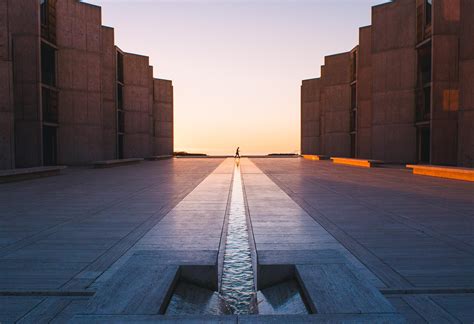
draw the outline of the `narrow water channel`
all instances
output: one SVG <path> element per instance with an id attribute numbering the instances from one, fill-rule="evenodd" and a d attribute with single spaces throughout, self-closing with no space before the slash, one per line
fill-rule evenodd
<path id="1" fill-rule="evenodd" d="M 234 169 L 231 197 L 228 213 L 228 224 L 225 242 L 224 257 L 221 274 L 220 291 L 216 292 L 200 287 L 188 282 L 179 281 L 166 311 L 167 315 L 204 314 L 220 315 L 233 314 L 250 314 L 256 312 L 256 297 L 251 252 L 249 244 L 249 234 L 247 223 L 246 211 L 239 160 L 237 160 Z"/>
<path id="2" fill-rule="evenodd" d="M 227 236 L 225 250 L 220 293 L 233 314 L 250 314 L 254 308 L 255 296 L 254 273 L 253 273 L 251 252 L 249 244 L 249 233 L 247 223 L 246 210 L 239 162 L 238 159 L 234 171 L 233 184 L 228 223 Z"/>
<path id="3" fill-rule="evenodd" d="M 199 287 L 191 283 L 183 281 L 178 282 L 166 311 L 166 315 L 185 315 L 198 314 L 221 315 L 240 314 L 238 315 L 253 314 L 307 314 L 308 312 L 302 297 L 298 283 L 294 280 L 289 280 L 257 292 L 255 290 L 255 283 L 249 237 L 246 209 L 239 160 L 237 160 L 234 170 L 231 197 L 228 213 L 228 221 L 220 286 L 219 292 Z"/>

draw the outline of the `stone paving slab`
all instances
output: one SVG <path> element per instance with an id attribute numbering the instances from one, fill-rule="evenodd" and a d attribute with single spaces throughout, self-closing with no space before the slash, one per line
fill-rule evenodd
<path id="1" fill-rule="evenodd" d="M 312 312 L 320 314 L 343 314 L 396 313 L 395 309 L 376 288 L 381 282 L 361 263 L 331 235 L 312 218 L 282 190 L 255 166 L 251 161 L 244 159 L 241 163 L 244 183 L 257 258 L 257 287 L 262 288 L 290 279 L 292 275 L 298 279 Z M 299 221 L 304 220 L 313 225 L 306 227 L 303 233 L 290 235 L 285 231 L 270 233 L 258 227 L 253 228 L 253 221 L 263 219 L 277 225 L 280 221 L 285 221 L 286 230 L 290 232 L 293 226 L 302 231 Z M 265 192 L 264 197 L 259 194 Z"/>
<path id="2" fill-rule="evenodd" d="M 71 323 L 157 323 L 224 323 L 240 323 L 244 324 L 263 323 L 329 323 L 388 323 L 392 324 L 405 323 L 405 320 L 398 315 L 390 314 L 373 314 L 369 315 L 363 314 L 352 314 L 350 315 L 290 315 L 258 316 L 254 315 L 244 316 L 125 316 L 93 316 L 79 315 L 75 316 Z"/>
<path id="3" fill-rule="evenodd" d="M 0 296 L 0 322 L 7 323 L 19 320 L 29 314 L 37 314 L 39 319 L 45 314 L 64 305 L 64 300 L 53 297 L 29 297 L 24 294 L 57 291 L 76 291 L 87 288 L 152 228 L 177 204 L 222 163 L 223 159 L 198 160 L 194 159 L 178 160 L 173 159 L 107 169 L 68 168 L 60 177 L 45 178 L 15 183 L 3 184 L 0 189 L 0 292 L 23 292 L 23 296 Z M 64 310 L 78 311 L 68 305 Z"/>
<path id="4" fill-rule="evenodd" d="M 329 324 L 336 323 L 352 323 L 356 324 L 361 323 L 365 323 L 369 324 L 376 323 L 389 323 L 391 324 L 406 323 L 405 319 L 401 316 L 396 314 L 339 314 L 333 315 L 318 314 L 314 315 L 289 315 L 245 316 L 238 316 L 238 323 L 247 324 L 261 323 L 265 324 L 270 323 L 325 323 Z"/>
<path id="5" fill-rule="evenodd" d="M 24 295 L 0 297 L 0 322 L 44 322 L 63 323 L 74 318 L 74 322 L 135 322 L 139 321 L 198 322 L 217 322 L 374 323 L 398 323 L 404 320 L 381 302 L 382 313 L 374 306 L 372 314 L 319 314 L 303 316 L 185 316 L 172 317 L 157 315 L 164 302 L 156 302 L 167 290 L 149 282 L 162 279 L 157 272 L 190 277 L 204 277 L 208 274 L 215 278 L 234 163 L 232 159 L 174 159 L 123 167 L 116 170 L 68 169 L 63 176 L 3 185 L 0 191 L 0 232 L 0 292 L 17 291 Z M 474 241 L 471 219 L 474 214 L 472 188 L 458 181 L 414 177 L 405 171 L 394 169 L 361 169 L 294 159 L 281 158 L 276 161 L 241 159 L 245 190 L 259 263 L 281 271 L 308 270 L 308 278 L 299 280 L 314 284 L 309 290 L 326 292 L 336 288 L 337 292 L 314 305 L 337 300 L 332 305 L 352 307 L 351 303 L 388 301 L 411 322 L 433 321 L 473 322 L 473 293 L 464 293 L 472 282 L 471 272 Z M 59 292 L 90 292 L 107 313 L 126 311 L 130 313 L 140 312 L 139 296 L 148 295 L 147 288 L 158 297 L 150 299 L 152 315 L 86 314 L 91 298 L 85 295 L 67 296 Z M 330 279 L 317 280 L 320 267 L 337 267 L 324 273 L 328 276 L 347 277 L 325 288 L 317 285 L 329 285 Z M 357 297 L 359 284 L 376 293 L 370 297 Z M 170 275 L 163 285 L 169 288 L 175 277 Z M 356 293 L 350 302 L 341 302 L 351 294 Z M 137 280 L 130 282 L 128 272 L 141 275 L 130 275 Z M 51 295 L 30 296 L 42 291 Z M 329 312 L 344 312 L 344 309 L 333 309 Z M 345 289 L 347 295 L 337 295 Z M 353 308 L 365 312 L 368 308 Z"/>
<path id="6" fill-rule="evenodd" d="M 173 286 L 178 278 L 178 273 L 179 267 L 175 265 L 163 265 L 159 263 L 159 259 L 154 260 L 157 262 L 144 262 L 144 258 L 149 260 L 146 256 L 140 255 L 133 255 L 127 261 L 97 292 L 91 300 L 85 312 L 89 314 L 124 315 L 159 314 L 163 314 L 166 308 L 166 304 L 172 293 Z"/>
<path id="7" fill-rule="evenodd" d="M 308 297 L 308 302 L 313 313 L 324 314 L 360 314 L 383 313 L 396 313 L 395 309 L 382 295 L 374 286 L 367 282 L 356 278 L 352 271 L 344 264 L 329 263 L 327 264 L 296 265 L 296 272 L 302 287 L 305 293 Z"/>
<path id="8" fill-rule="evenodd" d="M 157 224 L 153 227 L 119 260 L 102 276 L 96 280 L 92 287 L 99 288 L 102 283 L 111 278 L 116 271 L 136 252 L 141 253 L 145 251 L 169 251 L 164 253 L 174 253 L 171 251 L 189 251 L 184 253 L 199 255 L 203 251 L 210 253 L 216 258 L 212 264 L 217 265 L 217 255 L 221 246 L 221 238 L 223 230 L 227 203 L 232 181 L 234 162 L 230 159 L 223 162 Z M 193 203 L 190 209 L 190 202 L 195 202 L 198 196 L 201 203 Z M 215 208 L 216 200 L 218 205 L 223 207 Z"/>
<path id="9" fill-rule="evenodd" d="M 382 291 L 399 290 L 406 292 L 397 296 L 387 295 L 392 304 L 411 322 L 439 322 L 443 320 L 470 323 L 474 320 L 473 302 L 474 294 L 462 293 L 474 287 L 474 194 L 474 185 L 468 182 L 415 176 L 405 169 L 387 168 L 373 169 L 353 168 L 326 163 L 318 163 L 297 159 L 280 160 L 278 164 L 256 158 L 253 162 L 283 190 L 385 284 Z"/>
<path id="10" fill-rule="evenodd" d="M 339 255 L 360 280 L 369 280 L 376 287 L 384 287 L 384 284 L 318 223 L 303 209 L 296 203 L 249 159 L 242 159 L 241 164 L 245 190 L 252 227 L 254 242 L 256 247 L 258 261 L 261 255 L 268 255 L 271 250 L 274 254 L 280 251 L 288 251 L 284 254 L 287 258 L 286 262 L 292 261 L 291 251 L 294 252 L 295 259 L 290 263 L 294 263 L 302 259 L 297 256 L 305 252 L 308 256 L 317 251 L 332 250 L 333 255 Z M 286 230 L 278 232 L 269 232 L 267 226 L 278 226 Z M 304 234 L 289 235 L 288 233 L 294 230 L 300 230 L 304 229 Z M 281 207 L 272 208 L 275 203 Z M 281 264 L 281 262 L 275 260 L 275 264 Z"/>
<path id="11" fill-rule="evenodd" d="M 147 315 L 149 316 L 131 315 L 77 315 L 69 322 L 76 324 L 85 323 L 83 324 L 94 323 L 158 323 L 188 323 L 193 324 L 208 323 L 237 324 L 238 320 L 237 316 L 213 316 L 209 315 L 195 316 L 165 316 Z"/>
<path id="12" fill-rule="evenodd" d="M 223 234 L 226 212 L 233 171 L 233 161 L 227 159 L 210 175 L 201 183 L 156 225 L 152 228 L 119 260 L 102 276 L 91 287 L 98 291 L 82 313 L 92 315 L 155 315 L 164 313 L 174 286 L 179 279 L 187 280 L 201 286 L 213 289 L 218 289 L 218 253 L 221 247 L 221 238 Z M 207 233 L 200 228 L 196 228 L 191 220 L 200 223 L 208 221 L 221 226 L 217 231 Z M 200 197 L 201 201 L 195 201 L 196 196 Z M 160 227 L 162 223 L 166 225 L 165 229 Z M 172 227 L 176 224 L 180 224 L 179 228 Z M 210 197 L 213 201 L 208 201 L 205 197 Z"/>

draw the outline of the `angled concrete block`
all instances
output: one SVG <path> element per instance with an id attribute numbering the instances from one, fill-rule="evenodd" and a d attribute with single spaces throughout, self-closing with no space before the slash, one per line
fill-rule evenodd
<path id="1" fill-rule="evenodd" d="M 297 265 L 296 270 L 297 276 L 308 300 L 309 306 L 314 313 L 323 314 L 359 314 L 382 313 L 396 313 L 395 309 L 375 287 L 366 282 L 361 281 L 343 264 L 323 264 L 319 265 Z"/>

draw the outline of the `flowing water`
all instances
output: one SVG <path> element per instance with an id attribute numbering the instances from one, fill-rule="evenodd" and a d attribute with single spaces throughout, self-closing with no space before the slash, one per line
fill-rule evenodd
<path id="1" fill-rule="evenodd" d="M 179 281 L 165 313 L 171 315 L 211 314 L 215 315 L 236 314 L 253 314 L 257 313 L 264 314 L 303 314 L 307 312 L 299 290 L 298 284 L 293 280 L 279 284 L 256 293 L 253 270 L 245 203 L 240 167 L 238 161 L 234 169 L 231 199 L 228 218 L 227 234 L 226 238 L 221 283 L 219 292 L 208 290 L 186 282 Z"/>
<path id="2" fill-rule="evenodd" d="M 249 314 L 252 310 L 252 304 L 255 300 L 254 277 L 251 253 L 249 243 L 249 235 L 248 231 L 243 189 L 239 164 L 237 162 L 234 172 L 233 184 L 229 216 L 225 252 L 220 293 L 223 298 L 234 314 Z"/>

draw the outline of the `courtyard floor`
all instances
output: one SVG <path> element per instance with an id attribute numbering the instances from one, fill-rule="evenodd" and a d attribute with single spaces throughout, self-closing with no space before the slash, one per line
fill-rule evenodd
<path id="1" fill-rule="evenodd" d="M 234 159 L 185 159 L 159 161 L 108 169 L 69 168 L 60 176 L 0 185 L 0 323 L 29 322 L 180 321 L 257 322 L 283 320 L 285 315 L 209 316 L 164 316 L 163 305 L 169 297 L 168 288 L 178 275 L 213 289 L 217 288 L 217 267 L 222 251 L 234 166 Z M 310 161 L 298 158 L 241 158 L 240 164 L 251 235 L 251 243 L 256 262 L 257 286 L 270 285 L 285 273 L 281 265 L 293 265 L 308 300 L 308 307 L 314 315 L 289 316 L 287 321 L 324 322 L 352 320 L 356 322 L 456 322 L 473 323 L 474 316 L 474 183 L 413 175 L 403 168 L 362 168 L 336 165 L 326 161 Z M 154 301 L 145 305 L 143 298 Z M 147 280 L 156 284 L 144 284 Z"/>

